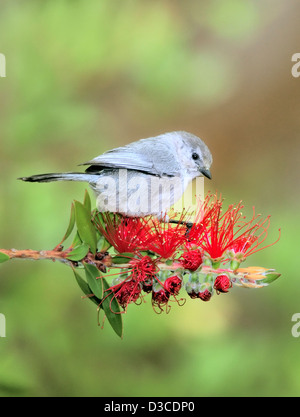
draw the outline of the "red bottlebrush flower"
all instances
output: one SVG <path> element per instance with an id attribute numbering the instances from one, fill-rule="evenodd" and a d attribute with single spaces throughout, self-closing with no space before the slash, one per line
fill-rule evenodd
<path id="1" fill-rule="evenodd" d="M 232 244 L 227 250 L 233 251 L 234 255 L 239 255 L 243 260 L 250 255 L 260 250 L 262 250 L 277 243 L 280 238 L 280 228 L 279 231 L 279 235 L 278 239 L 274 242 L 268 245 L 259 248 L 267 237 L 268 233 L 268 229 L 270 225 L 270 216 L 263 220 L 263 219 L 257 221 L 259 215 L 255 215 L 254 208 L 253 209 L 253 215 L 252 219 L 248 222 L 244 222 L 240 227 L 239 232 L 240 233 L 242 229 L 245 229 L 241 234 L 235 237 Z"/>
<path id="2" fill-rule="evenodd" d="M 129 262 L 129 263 L 131 267 L 131 276 L 135 281 L 144 282 L 148 280 L 152 281 L 155 276 L 157 272 L 157 269 L 156 262 L 148 256 L 144 256 L 138 259 L 134 258 Z"/>
<path id="3" fill-rule="evenodd" d="M 167 278 L 164 283 L 164 289 L 171 295 L 178 295 L 182 285 L 182 279 L 177 276 L 172 276 L 168 278 Z"/>
<path id="4" fill-rule="evenodd" d="M 265 220 L 257 221 L 259 215 L 253 214 L 251 221 L 245 221 L 245 217 L 242 215 L 241 211 L 244 206 L 240 202 L 235 206 L 231 204 L 223 214 L 222 209 L 223 202 L 220 197 L 215 196 L 215 200 L 210 204 L 206 202 L 206 211 L 205 222 L 201 227 L 201 235 L 198 241 L 200 247 L 209 255 L 211 259 L 218 259 L 222 258 L 227 250 L 242 251 L 245 257 L 257 251 L 268 247 L 257 249 L 263 242 L 267 236 L 267 232 L 270 222 L 270 215 Z M 268 246 L 272 246 L 275 242 Z"/>
<path id="5" fill-rule="evenodd" d="M 232 284 L 230 280 L 227 275 L 223 274 L 225 275 L 220 275 L 216 278 L 214 283 L 214 287 L 218 294 L 219 293 L 227 293 L 230 287 L 231 289 L 232 285 Z"/>
<path id="6" fill-rule="evenodd" d="M 144 247 L 149 235 L 150 228 L 149 227 L 148 222 L 141 218 L 127 217 L 123 217 L 119 215 L 108 213 L 98 213 L 93 221 L 99 231 L 114 248 L 120 253 L 129 252 L 133 252 Z"/>
<path id="7" fill-rule="evenodd" d="M 212 195 L 208 194 L 202 203 L 199 199 L 197 208 L 192 225 L 189 229 L 186 234 L 186 247 L 194 246 L 198 247 L 203 235 L 205 229 L 208 225 L 213 212 L 216 208 L 217 205 L 216 202 L 211 202 Z M 216 195 L 215 197 L 216 201 L 217 199 Z"/>
<path id="8" fill-rule="evenodd" d="M 195 271 L 199 268 L 203 261 L 202 252 L 198 249 L 194 249 L 196 250 L 191 250 L 183 253 L 180 259 L 180 263 L 184 269 L 187 269 L 191 271 Z"/>
<path id="9" fill-rule="evenodd" d="M 250 234 L 248 237 L 244 236 L 242 236 L 235 241 L 230 248 L 231 251 L 232 249 L 234 253 L 246 253 L 251 247 L 256 241 L 257 243 L 258 237 L 256 236 L 254 236 Z"/>
<path id="10" fill-rule="evenodd" d="M 178 224 L 174 225 L 167 222 L 159 222 L 153 219 L 153 227 L 150 233 L 150 237 L 147 243 L 147 249 L 157 254 L 162 258 L 167 259 L 171 258 L 179 247 L 184 243 L 185 239 L 186 227 L 183 223 L 185 221 L 183 220 L 184 214 Z"/>
<path id="11" fill-rule="evenodd" d="M 222 216 L 222 200 L 217 198 L 215 200 L 213 209 L 210 213 L 209 222 L 204 226 L 202 239 L 200 245 L 205 252 L 207 252 L 212 259 L 217 259 L 221 258 L 226 250 L 233 244 L 234 236 L 234 227 L 241 218 L 242 214 L 240 212 L 242 206 L 240 202 L 235 208 L 232 204 Z"/>
<path id="12" fill-rule="evenodd" d="M 163 312 L 163 307 L 168 305 L 170 294 L 171 293 L 167 292 L 164 288 L 162 288 L 157 291 L 152 291 L 152 304 L 153 308 L 158 307 L 159 309 L 158 313 L 159 313 Z M 169 310 L 165 311 L 168 312 Z M 154 310 L 154 311 L 158 312 L 155 310 Z"/>
<path id="13" fill-rule="evenodd" d="M 115 296 L 115 297 L 121 306 L 125 309 L 128 304 L 132 302 L 133 303 L 135 303 L 138 299 L 140 295 L 141 291 L 141 287 L 139 283 L 131 279 L 132 280 L 127 280 L 120 284 L 115 286 L 116 287 L 112 287 L 112 291 L 114 292 Z"/>
<path id="14" fill-rule="evenodd" d="M 210 300 L 212 295 L 212 293 L 207 289 L 206 289 L 203 291 L 198 293 L 198 298 L 200 298 L 202 300 L 206 302 Z"/>
<path id="15" fill-rule="evenodd" d="M 138 299 L 141 292 L 144 287 L 144 283 L 146 287 L 147 286 L 151 285 L 151 290 L 152 288 L 153 280 L 156 275 L 157 270 L 156 263 L 148 256 L 144 256 L 140 258 L 132 258 L 129 263 L 130 267 L 128 267 L 124 273 L 125 279 L 121 282 L 115 285 L 113 285 L 105 291 L 109 294 L 114 293 L 115 298 L 117 299 L 119 303 L 124 309 L 130 302 L 134 302 Z"/>

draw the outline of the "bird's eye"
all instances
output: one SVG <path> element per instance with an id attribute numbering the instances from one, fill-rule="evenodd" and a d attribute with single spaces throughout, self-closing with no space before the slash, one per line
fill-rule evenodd
<path id="1" fill-rule="evenodd" d="M 194 153 L 193 152 L 192 157 L 194 160 L 198 160 L 199 158 L 199 157 L 198 153 Z"/>

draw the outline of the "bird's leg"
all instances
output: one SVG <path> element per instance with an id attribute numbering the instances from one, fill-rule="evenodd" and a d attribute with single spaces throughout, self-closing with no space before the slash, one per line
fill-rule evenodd
<path id="1" fill-rule="evenodd" d="M 185 222 L 183 221 L 170 219 L 168 222 L 170 223 L 177 224 L 182 224 L 186 226 L 186 231 L 185 235 L 188 236 L 191 229 L 193 225 L 193 223 L 191 222 Z"/>
<path id="2" fill-rule="evenodd" d="M 171 219 L 167 222 L 175 224 L 182 224 L 186 226 L 186 227 L 190 229 L 193 225 L 193 223 L 191 222 L 186 222 L 178 220 Z"/>

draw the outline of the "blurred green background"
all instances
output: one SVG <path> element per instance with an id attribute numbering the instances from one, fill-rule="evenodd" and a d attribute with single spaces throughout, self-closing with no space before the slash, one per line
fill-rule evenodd
<path id="1" fill-rule="evenodd" d="M 30 184 L 17 181 L 17 177 L 46 172 L 72 171 L 79 164 L 111 148 L 142 138 L 173 130 L 186 130 L 203 138 L 213 152 L 212 182 L 206 182 L 207 190 L 221 191 L 228 204 L 242 200 L 250 214 L 253 206 L 264 215 L 272 214 L 269 242 L 276 240 L 280 226 L 283 236 L 278 244 L 249 258 L 246 264 L 276 268 L 283 276 L 267 288 L 252 291 L 234 287 L 228 294 L 215 295 L 209 303 L 189 299 L 184 307 L 173 306 L 169 315 L 155 315 L 149 301 L 141 306 L 131 305 L 125 318 L 125 337 L 120 341 L 109 326 L 99 329 L 94 304 L 82 299 L 71 270 L 64 265 L 48 262 L 12 261 L 0 266 L 0 312 L 6 316 L 6 338 L 0 338 L 0 396 L 298 396 L 300 392 L 300 339 L 292 336 L 292 314 L 300 312 L 298 259 L 299 255 L 299 235 L 300 79 L 291 77 L 292 55 L 299 51 L 299 29 L 300 5 L 298 1 L 266 0 L 184 1 L 42 0 L 10 0 L 0 2 L 0 52 L 6 55 L 6 78 L 0 78 L 0 191 L 0 248 L 51 249 L 60 241 L 67 225 L 72 199 L 83 199 L 85 185 L 72 183 Z"/>

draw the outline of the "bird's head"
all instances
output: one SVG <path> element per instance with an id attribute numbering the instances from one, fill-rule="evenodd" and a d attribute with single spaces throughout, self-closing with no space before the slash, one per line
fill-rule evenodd
<path id="1" fill-rule="evenodd" d="M 211 174 L 210 169 L 212 162 L 212 156 L 210 151 L 206 144 L 202 140 L 196 136 L 192 134 L 185 132 L 177 132 L 181 138 L 182 144 L 180 152 L 180 157 L 182 166 L 190 176 L 194 178 L 200 176 L 204 176 L 210 179 L 213 178 Z"/>

